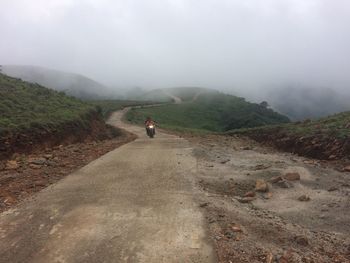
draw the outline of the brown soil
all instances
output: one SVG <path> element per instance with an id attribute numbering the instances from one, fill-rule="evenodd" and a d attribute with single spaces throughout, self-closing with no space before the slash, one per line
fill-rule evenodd
<path id="1" fill-rule="evenodd" d="M 350 139 L 348 138 L 341 139 L 329 136 L 325 136 L 321 133 L 313 136 L 291 135 L 287 133 L 281 128 L 247 132 L 247 136 L 261 143 L 276 147 L 278 149 L 304 156 L 324 160 L 340 160 L 344 159 L 348 160 L 350 156 Z"/>
<path id="2" fill-rule="evenodd" d="M 55 128 L 38 128 L 20 132 L 13 132 L 0 136 L 0 160 L 7 159 L 14 153 L 30 153 L 34 151 L 41 150 L 59 145 L 66 145 L 74 143 L 85 142 L 97 140 L 102 140 L 111 138 L 117 135 L 113 129 L 107 125 L 105 123 L 101 115 L 96 112 L 89 112 L 83 119 L 87 120 L 85 124 L 78 122 L 73 122 L 67 123 L 61 127 Z"/>
<path id="3" fill-rule="evenodd" d="M 101 138 L 97 133 L 100 129 L 100 122 L 90 124 L 94 128 L 92 134 L 82 136 L 84 142 L 65 145 L 62 144 L 54 147 L 47 147 L 51 144 L 41 144 L 40 147 L 31 148 L 32 154 L 14 153 L 10 159 L 0 161 L 0 212 L 5 210 L 14 206 L 20 201 L 28 197 L 46 187 L 103 155 L 112 150 L 122 145 L 135 139 L 136 136 L 123 130 L 113 128 L 113 130 L 102 129 L 102 138 L 114 134 L 119 136 L 101 141 L 96 139 Z M 74 141 L 78 138 L 72 137 L 64 139 L 64 143 Z M 43 145 L 47 148 L 42 149 Z"/>
<path id="4" fill-rule="evenodd" d="M 280 153 L 271 148 L 266 148 L 251 140 L 237 137 L 209 135 L 203 136 L 183 135 L 192 143 L 197 161 L 197 181 L 199 189 L 203 192 L 198 201 L 206 216 L 209 227 L 209 231 L 216 246 L 219 262 L 232 263 L 237 262 L 250 262 L 309 263 L 350 262 L 350 174 L 332 169 L 333 164 L 316 160 L 303 158 L 287 153 Z M 282 177 L 289 173 L 299 173 L 301 180 L 286 182 L 287 188 L 283 188 L 278 184 L 269 182 L 270 178 Z M 255 184 L 258 179 L 266 182 L 268 186 L 268 192 L 254 192 Z M 256 195 L 247 202 L 242 202 L 242 197 L 251 190 Z"/>

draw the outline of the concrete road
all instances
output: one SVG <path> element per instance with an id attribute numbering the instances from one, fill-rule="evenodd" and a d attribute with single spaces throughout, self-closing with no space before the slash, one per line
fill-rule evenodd
<path id="1" fill-rule="evenodd" d="M 117 112 L 110 118 L 110 123 L 120 126 L 139 135 L 138 139 L 107 154 L 22 203 L 16 208 L 0 214 L 0 262 L 38 262 L 46 263 L 55 262 L 59 263 L 70 262 L 217 262 L 206 231 L 205 223 L 200 209 L 194 200 L 196 192 L 193 182 L 193 176 L 196 171 L 196 162 L 186 141 L 176 136 L 158 133 L 155 139 L 146 138 L 144 129 L 121 123 L 122 112 Z"/>

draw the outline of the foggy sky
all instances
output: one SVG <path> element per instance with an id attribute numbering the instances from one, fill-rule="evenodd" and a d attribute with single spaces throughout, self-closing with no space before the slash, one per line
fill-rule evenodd
<path id="1" fill-rule="evenodd" d="M 314 86 L 325 86 L 344 90 L 350 87 L 350 1 L 346 0 L 30 0 L 0 0 L 0 64 L 36 65 L 83 74 L 103 83 L 117 87 L 138 86 L 151 88 L 179 86 L 200 86 L 224 89 L 236 89 L 248 92 L 263 89 L 267 86 L 291 82 Z"/>

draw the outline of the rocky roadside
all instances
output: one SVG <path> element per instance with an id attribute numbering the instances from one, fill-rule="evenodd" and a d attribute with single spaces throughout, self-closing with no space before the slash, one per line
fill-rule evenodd
<path id="1" fill-rule="evenodd" d="M 122 145 L 135 139 L 136 136 L 128 132 L 121 130 L 120 135 L 112 139 L 82 143 L 78 143 L 66 145 L 62 145 L 37 151 L 31 154 L 13 154 L 10 159 L 0 161 L 0 213 L 14 206 L 23 199 L 27 198 L 35 193 L 52 184 L 110 151 Z"/>
<path id="2" fill-rule="evenodd" d="M 198 203 L 206 215 L 210 233 L 216 246 L 219 262 L 231 263 L 236 262 L 260 262 L 269 263 L 276 262 L 281 263 L 300 262 L 307 263 L 350 262 L 350 172 L 335 170 L 325 162 L 305 158 L 286 153 L 277 152 L 271 148 L 266 148 L 251 140 L 233 137 L 209 135 L 205 136 L 194 136 L 184 135 L 192 144 L 198 161 L 197 184 L 201 194 L 198 198 Z"/>

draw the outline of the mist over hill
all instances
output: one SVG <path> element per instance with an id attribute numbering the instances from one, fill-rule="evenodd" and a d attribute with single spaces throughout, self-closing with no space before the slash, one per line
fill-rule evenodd
<path id="1" fill-rule="evenodd" d="M 284 88 L 278 88 L 269 90 L 265 96 L 266 100 L 270 103 L 272 107 L 281 113 L 286 115 L 293 120 L 315 119 L 328 116 L 337 113 L 350 110 L 350 95 L 344 92 L 340 92 L 330 88 L 322 88 L 320 87 L 316 88 L 300 86 L 287 86 Z"/>
<path id="2" fill-rule="evenodd" d="M 116 92 L 111 90 L 102 84 L 87 77 L 77 74 L 64 72 L 47 68 L 34 66 L 12 65 L 3 65 L 1 68 L 2 73 L 12 77 L 20 78 L 26 81 L 39 84 L 46 87 L 65 92 L 68 95 L 76 97 L 82 99 L 89 99 L 106 98 L 115 97 Z"/>

